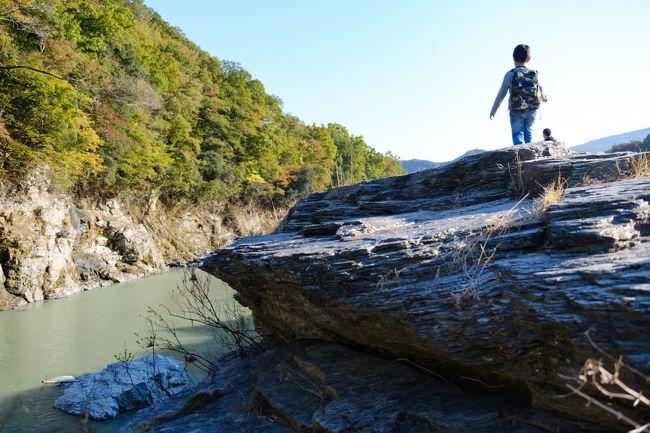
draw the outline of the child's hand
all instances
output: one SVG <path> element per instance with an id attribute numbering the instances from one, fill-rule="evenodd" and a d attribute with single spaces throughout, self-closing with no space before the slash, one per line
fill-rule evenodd
<path id="1" fill-rule="evenodd" d="M 490 120 L 493 120 L 494 116 L 492 115 L 489 116 Z"/>

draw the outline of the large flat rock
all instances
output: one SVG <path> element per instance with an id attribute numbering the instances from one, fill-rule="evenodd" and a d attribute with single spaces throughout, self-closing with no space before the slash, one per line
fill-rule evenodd
<path id="1" fill-rule="evenodd" d="M 349 186 L 310 196 L 296 204 L 279 231 L 269 236 L 242 239 L 203 258 L 201 268 L 228 282 L 252 311 L 261 330 L 287 342 L 306 337 L 354 345 L 393 358 L 404 358 L 435 371 L 466 388 L 504 396 L 602 425 L 616 425 L 616 419 L 576 397 L 556 398 L 566 392 L 567 377 L 576 377 L 586 359 L 603 357 L 584 335 L 589 328 L 598 347 L 614 356 L 625 355 L 631 364 L 646 374 L 650 373 L 650 226 L 650 178 L 631 178 L 632 154 L 572 155 L 561 146 L 538 144 L 473 155 L 441 168 Z M 541 213 L 534 211 L 534 198 L 558 178 L 567 186 L 562 200 Z"/>

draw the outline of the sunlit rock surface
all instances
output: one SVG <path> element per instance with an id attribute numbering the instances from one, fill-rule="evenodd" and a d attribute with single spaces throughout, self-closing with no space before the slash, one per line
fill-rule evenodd
<path id="1" fill-rule="evenodd" d="M 96 287 L 146 276 L 167 270 L 166 261 L 191 259 L 232 239 L 234 234 L 222 224 L 222 216 L 206 209 L 192 209 L 170 212 L 157 205 L 157 196 L 153 193 L 148 203 L 132 202 L 125 198 L 80 197 L 61 191 L 51 183 L 48 170 L 42 167 L 25 174 L 19 183 L 0 183 L 0 310 L 10 309 L 27 303 L 63 297 Z"/>

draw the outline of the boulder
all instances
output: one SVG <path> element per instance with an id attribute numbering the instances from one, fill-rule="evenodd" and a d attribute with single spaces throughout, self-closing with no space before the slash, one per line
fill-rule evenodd
<path id="1" fill-rule="evenodd" d="M 54 407 L 68 413 L 81 416 L 86 416 L 95 420 L 105 420 L 115 418 L 119 413 L 143 408 L 174 395 L 185 389 L 189 382 L 189 378 L 183 364 L 174 358 L 158 355 L 149 355 L 136 360 L 113 363 L 100 372 L 81 375 L 65 389 L 64 394 L 54 402 Z"/>
<path id="2" fill-rule="evenodd" d="M 468 156 L 443 167 L 404 176 L 375 180 L 313 194 L 295 205 L 276 234 L 242 239 L 201 259 L 201 268 L 225 281 L 239 293 L 241 301 L 252 310 L 260 331 L 287 343 L 305 337 L 341 343 L 393 358 L 402 358 L 429 369 L 468 390 L 497 395 L 541 409 L 549 409 L 592 426 L 621 429 L 616 418 L 575 395 L 561 399 L 587 359 L 624 355 L 633 369 L 650 376 L 650 259 L 650 178 L 636 177 L 635 155 L 626 153 L 602 155 L 572 154 L 562 146 L 548 143 L 514 147 Z M 554 183 L 564 190 L 560 200 L 543 207 L 538 199 Z M 629 415 L 632 406 L 613 399 L 611 407 Z M 640 390 L 645 384 L 636 375 L 625 380 Z"/>
<path id="3" fill-rule="evenodd" d="M 16 308 L 28 304 L 25 300 L 19 297 L 13 295 L 8 292 L 4 289 L 0 287 L 0 310 L 7 310 Z"/>

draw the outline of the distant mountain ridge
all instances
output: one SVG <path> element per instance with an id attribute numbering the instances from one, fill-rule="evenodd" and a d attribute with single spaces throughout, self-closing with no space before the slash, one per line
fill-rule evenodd
<path id="1" fill-rule="evenodd" d="M 402 167 L 409 173 L 412 173 L 424 170 L 429 169 L 440 167 L 450 163 L 466 156 L 472 155 L 478 153 L 485 152 L 481 149 L 473 149 L 466 152 L 459 157 L 451 161 L 441 162 L 435 162 L 427 160 L 417 159 L 402 160 L 401 163 Z"/>
<path id="2" fill-rule="evenodd" d="M 409 173 L 412 173 L 424 170 L 438 167 L 445 164 L 444 162 L 435 162 L 427 160 L 417 159 L 411 159 L 409 160 L 402 160 L 401 163 L 402 167 Z"/>
<path id="3" fill-rule="evenodd" d="M 570 147 L 570 150 L 576 152 L 604 152 L 610 149 L 613 145 L 637 140 L 640 141 L 650 134 L 650 128 L 643 128 L 645 129 L 636 130 L 592 140 L 582 144 Z M 427 160 L 417 159 L 401 160 L 402 167 L 409 173 L 440 167 L 467 156 L 485 151 L 481 149 L 473 149 L 468 151 L 459 157 L 451 161 L 443 162 L 435 162 Z"/>
<path id="4" fill-rule="evenodd" d="M 605 137 L 589 141 L 582 144 L 570 147 L 570 150 L 577 152 L 603 152 L 608 150 L 615 144 L 623 143 L 635 140 L 643 140 L 646 136 L 650 134 L 650 128 L 642 129 Z"/>

